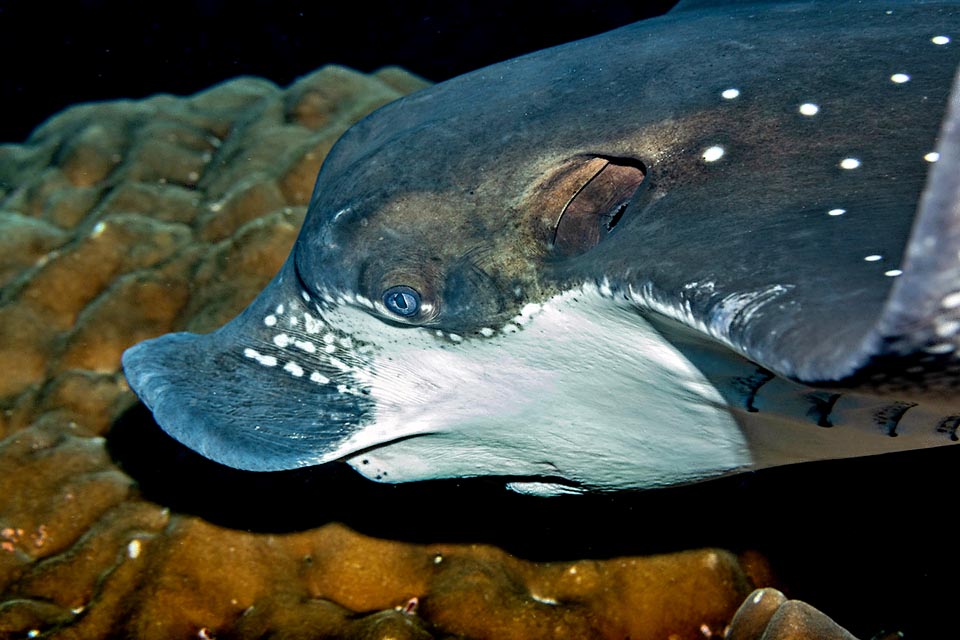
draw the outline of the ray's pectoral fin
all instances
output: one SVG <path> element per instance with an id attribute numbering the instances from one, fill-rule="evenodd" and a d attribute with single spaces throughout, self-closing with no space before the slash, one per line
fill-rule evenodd
<path id="1" fill-rule="evenodd" d="M 335 331 L 324 325 L 315 301 L 304 301 L 289 260 L 272 282 L 244 312 L 224 327 L 210 334 L 174 333 L 138 344 L 123 354 L 123 367 L 131 387 L 155 415 L 156 420 L 172 437 L 216 462 L 245 470 L 272 471 L 318 464 L 340 457 L 335 452 L 362 427 L 371 406 L 362 386 L 350 372 L 357 355 L 343 348 Z"/>
<path id="2" fill-rule="evenodd" d="M 960 71 L 955 78 L 947 114 L 942 126 L 937 150 L 931 159 L 935 160 L 931 168 L 903 261 L 902 274 L 894 285 L 884 310 L 874 330 L 868 360 L 852 377 L 856 382 L 894 390 L 907 386 L 938 394 L 956 392 L 956 370 L 960 369 Z"/>
<path id="3" fill-rule="evenodd" d="M 885 274 L 896 279 L 875 321 L 858 341 L 832 346 L 828 353 L 815 360 L 803 357 L 804 345 L 798 344 L 766 359 L 757 358 L 762 364 L 777 358 L 786 358 L 796 365 L 790 377 L 807 384 L 858 388 L 891 396 L 907 393 L 911 397 L 941 400 L 956 392 L 956 371 L 960 370 L 960 75 L 960 71 L 955 76 L 946 115 L 941 126 L 937 151 L 927 155 L 930 168 L 900 267 Z"/>
<path id="4" fill-rule="evenodd" d="M 712 228 L 689 241 L 689 226 L 660 226 L 650 240 L 668 259 L 669 270 L 652 261 L 647 267 L 656 274 L 636 288 L 642 304 L 723 342 L 765 370 L 807 386 L 846 389 L 898 399 L 947 400 L 956 392 L 960 358 L 960 75 L 956 75 L 935 153 L 911 158 L 913 179 L 924 187 L 918 203 L 900 199 L 901 193 L 890 188 L 871 211 L 873 227 L 860 226 L 860 233 L 848 239 L 858 250 L 815 251 L 803 234 L 807 224 L 834 235 L 832 212 L 818 213 L 815 218 L 795 214 L 798 205 L 789 205 L 790 214 L 771 219 L 767 232 L 740 246 L 756 253 L 734 253 L 711 237 Z M 882 243 L 894 237 L 909 207 L 917 209 L 906 246 Z M 701 269 L 698 260 L 707 261 L 724 261 L 729 277 L 717 268 Z M 780 261 L 779 254 L 765 247 L 775 239 L 781 243 L 790 260 Z M 830 193 L 830 199 L 848 198 L 862 208 L 864 204 L 841 188 Z M 699 192 L 683 191 L 684 202 L 697 204 Z M 748 394 L 745 408 L 753 412 L 752 394 Z M 758 281 L 754 273 L 763 273 L 767 283 Z M 956 413 L 949 401 L 942 410 Z M 872 273 L 862 265 L 878 265 Z M 873 253 L 876 246 L 886 246 L 886 250 Z M 679 187 L 671 195 L 676 201 Z"/>

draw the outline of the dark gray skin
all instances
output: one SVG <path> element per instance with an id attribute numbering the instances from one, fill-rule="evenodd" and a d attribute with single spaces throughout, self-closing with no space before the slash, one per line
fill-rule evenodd
<path id="1" fill-rule="evenodd" d="M 853 343 L 874 325 L 893 283 L 862 257 L 880 253 L 892 267 L 903 252 L 929 166 L 921 158 L 934 146 L 958 56 L 936 48 L 923 35 L 942 32 L 957 16 L 955 3 L 897 7 L 897 19 L 875 6 L 826 13 L 803 2 L 773 11 L 752 6 L 673 15 L 480 70 L 388 106 L 351 129 L 338 144 L 319 176 L 309 217 L 296 246 L 296 265 L 306 283 L 359 292 L 374 300 L 391 284 L 417 284 L 443 301 L 443 311 L 425 323 L 465 333 L 514 314 L 519 305 L 574 282 L 605 275 L 616 282 L 654 283 L 666 298 L 677 298 L 687 282 L 709 280 L 719 284 L 709 300 L 696 300 L 701 315 L 726 294 L 788 281 L 796 287 L 779 301 L 787 313 L 753 325 L 734 340 L 748 355 L 774 348 L 763 336 L 790 332 L 798 346 L 788 366 L 775 368 L 804 380 L 833 379 L 850 354 L 837 354 L 828 342 Z M 543 188 L 565 163 L 599 155 L 642 163 L 650 173 L 618 229 L 589 255 L 557 261 L 548 247 L 553 227 L 570 193 L 544 193 Z M 863 201 L 870 214 L 823 222 L 823 208 Z M 706 165 L 700 154 L 712 144 L 722 144 L 737 160 Z M 888 69 L 923 69 L 905 88 L 891 84 Z M 816 118 L 799 117 L 796 107 L 809 100 L 834 113 Z M 727 86 L 757 93 L 726 104 L 718 95 Z M 849 154 L 863 160 L 857 172 L 842 171 L 837 163 Z M 388 265 L 397 274 L 363 273 L 368 262 Z M 348 207 L 351 212 L 332 223 L 331 215 Z M 628 50 L 634 65 L 617 60 Z M 778 34 L 758 43 L 756 34 Z"/>
<path id="2" fill-rule="evenodd" d="M 495 65 L 432 87 L 380 109 L 344 134 L 323 164 L 301 234 L 281 274 L 240 317 L 211 335 L 173 334 L 135 346 L 123 356 L 130 384 L 170 434 L 214 460 L 244 469 L 271 470 L 316 464 L 385 449 L 376 474 L 363 469 L 374 457 L 351 460 L 360 471 L 382 480 L 481 474 L 549 476 L 550 482 L 597 489 L 658 486 L 786 461 L 857 453 L 856 444 L 766 455 L 772 437 L 749 416 L 738 416 L 749 453 L 713 467 L 691 454 L 688 469 L 620 478 L 616 454 L 604 470 L 606 452 L 627 446 L 618 438 L 604 443 L 602 429 L 551 461 L 542 458 L 560 427 L 540 424 L 535 440 L 511 450 L 496 437 L 438 429 L 388 415 L 384 402 L 416 365 L 392 371 L 387 363 L 413 344 L 468 354 L 471 343 L 502 351 L 504 363 L 517 356 L 502 329 L 524 310 L 588 283 L 672 344 L 715 385 L 734 413 L 755 414 L 760 391 L 774 376 L 832 391 L 824 395 L 800 386 L 786 395 L 806 403 L 800 422 L 824 426 L 844 388 L 877 395 L 874 431 L 890 431 L 920 399 L 935 408 L 929 429 L 895 448 L 948 443 L 955 402 L 960 300 L 951 299 L 960 278 L 960 227 L 949 214 L 957 206 L 960 162 L 953 127 L 960 115 L 947 116 L 958 48 L 930 41 L 960 27 L 958 2 L 700 3 L 683 4 L 667 16 Z M 494 441 L 502 466 L 471 462 L 471 452 Z M 336 324 L 344 308 L 366 316 Z M 582 463 L 568 459 L 594 448 L 596 456 Z M 472 383 L 461 390 L 464 404 L 477 392 Z M 936 147 L 942 158 L 934 165 L 923 157 Z M 594 364 L 590 358 L 569 368 L 584 372 Z M 815 116 L 799 111 L 802 104 L 816 104 Z M 316 316 L 323 330 L 304 329 Z M 630 334 L 602 340 L 632 342 Z M 292 349 L 298 358 L 281 371 Z"/>

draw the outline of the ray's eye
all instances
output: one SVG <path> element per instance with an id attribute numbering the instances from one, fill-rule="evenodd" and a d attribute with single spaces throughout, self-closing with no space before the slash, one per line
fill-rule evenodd
<path id="1" fill-rule="evenodd" d="M 420 294 L 414 289 L 405 285 L 398 285 L 385 290 L 382 296 L 383 303 L 390 312 L 405 318 L 415 316 L 419 311 L 421 304 Z"/>

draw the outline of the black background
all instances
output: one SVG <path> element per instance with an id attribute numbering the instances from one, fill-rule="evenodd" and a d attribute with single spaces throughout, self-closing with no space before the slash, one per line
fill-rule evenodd
<path id="1" fill-rule="evenodd" d="M 368 73 L 384 65 L 400 65 L 435 82 L 517 55 L 601 32 L 666 11 L 676 0 L 555 0 L 548 3 L 493 0 L 470 2 L 395 2 L 378 6 L 363 2 L 291 2 L 204 0 L 154 3 L 107 0 L 49 3 L 0 0 L 0 59 L 4 60 L 0 81 L 0 142 L 22 142 L 39 123 L 71 104 L 96 100 L 145 97 L 157 93 L 190 94 L 237 75 L 257 75 L 283 86 L 327 63 L 339 63 Z"/>

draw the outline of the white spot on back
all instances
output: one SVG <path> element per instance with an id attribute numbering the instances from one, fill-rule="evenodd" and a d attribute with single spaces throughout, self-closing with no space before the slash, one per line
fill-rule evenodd
<path id="1" fill-rule="evenodd" d="M 931 163 L 937 162 L 941 155 L 937 152 L 930 152 L 924 155 L 924 160 Z"/>
<path id="2" fill-rule="evenodd" d="M 483 327 L 479 329 L 479 333 L 484 337 L 489 337 L 493 336 L 495 332 L 492 328 L 487 327 Z"/>
<path id="3" fill-rule="evenodd" d="M 828 215 L 833 216 L 840 216 L 846 213 L 846 210 L 841 208 L 836 208 L 828 211 Z"/>
<path id="4" fill-rule="evenodd" d="M 341 360 L 335 357 L 331 356 L 327 359 L 329 359 L 330 364 L 344 372 L 350 372 L 352 369 L 348 364 Z"/>
<path id="5" fill-rule="evenodd" d="M 271 314 L 264 318 L 264 324 L 269 327 L 275 326 L 277 322 L 277 317 Z"/>
<path id="6" fill-rule="evenodd" d="M 316 347 L 313 343 L 308 341 L 294 340 L 293 345 L 303 351 L 311 354 L 316 352 Z"/>
<path id="7" fill-rule="evenodd" d="M 245 357 L 256 360 L 259 363 L 265 366 L 271 367 L 276 366 L 277 362 L 276 357 L 261 354 L 252 348 L 246 348 L 243 353 Z"/>
<path id="8" fill-rule="evenodd" d="M 728 88 L 721 93 L 721 95 L 724 99 L 731 100 L 736 98 L 740 95 L 740 91 L 735 88 Z"/>
<path id="9" fill-rule="evenodd" d="M 896 277 L 902 275 L 902 270 L 898 269 L 894 269 L 884 272 L 884 276 L 891 277 Z"/>
<path id="10" fill-rule="evenodd" d="M 872 254 L 864 257 L 864 260 L 868 262 L 874 262 L 882 260 L 882 256 L 878 254 Z"/>
<path id="11" fill-rule="evenodd" d="M 840 163 L 840 167 L 847 170 L 851 170 L 860 167 L 861 163 L 859 159 L 850 157 L 843 159 Z"/>
<path id="12" fill-rule="evenodd" d="M 278 304 L 275 310 L 275 314 L 281 315 L 285 312 L 285 308 L 283 304 Z"/>
<path id="13" fill-rule="evenodd" d="M 320 384 L 326 384 L 330 382 L 330 379 L 316 371 L 310 374 L 309 379 L 313 382 Z"/>
<path id="14" fill-rule="evenodd" d="M 934 36 L 931 40 L 934 44 L 939 45 L 944 45 L 950 43 L 950 37 L 939 35 L 941 36 Z"/>
<path id="15" fill-rule="evenodd" d="M 941 302 L 941 306 L 946 309 L 951 309 L 955 308 L 960 307 L 960 291 L 948 294 L 944 297 Z"/>
<path id="16" fill-rule="evenodd" d="M 281 348 L 285 348 L 289 346 L 292 341 L 292 339 L 289 335 L 285 334 L 278 334 L 273 337 L 273 341 L 277 346 Z"/>
<path id="17" fill-rule="evenodd" d="M 301 291 L 301 296 L 304 301 L 308 303 L 312 300 L 309 294 L 305 291 Z"/>
<path id="18" fill-rule="evenodd" d="M 713 146 L 708 148 L 703 152 L 702 157 L 705 162 L 714 162 L 720 159 L 724 155 L 725 151 L 722 147 L 718 146 Z"/>
<path id="19" fill-rule="evenodd" d="M 891 75 L 890 80 L 895 83 L 900 84 L 907 83 L 910 79 L 910 75 L 903 73 L 898 73 Z"/>
<path id="20" fill-rule="evenodd" d="M 291 374 L 295 377 L 302 377 L 304 373 L 303 368 L 296 363 L 291 361 L 284 365 L 283 369 Z"/>
<path id="21" fill-rule="evenodd" d="M 816 115 L 819 111 L 819 106 L 815 104 L 811 103 L 805 103 L 799 106 L 799 112 L 803 115 L 807 116 L 811 116 Z"/>

